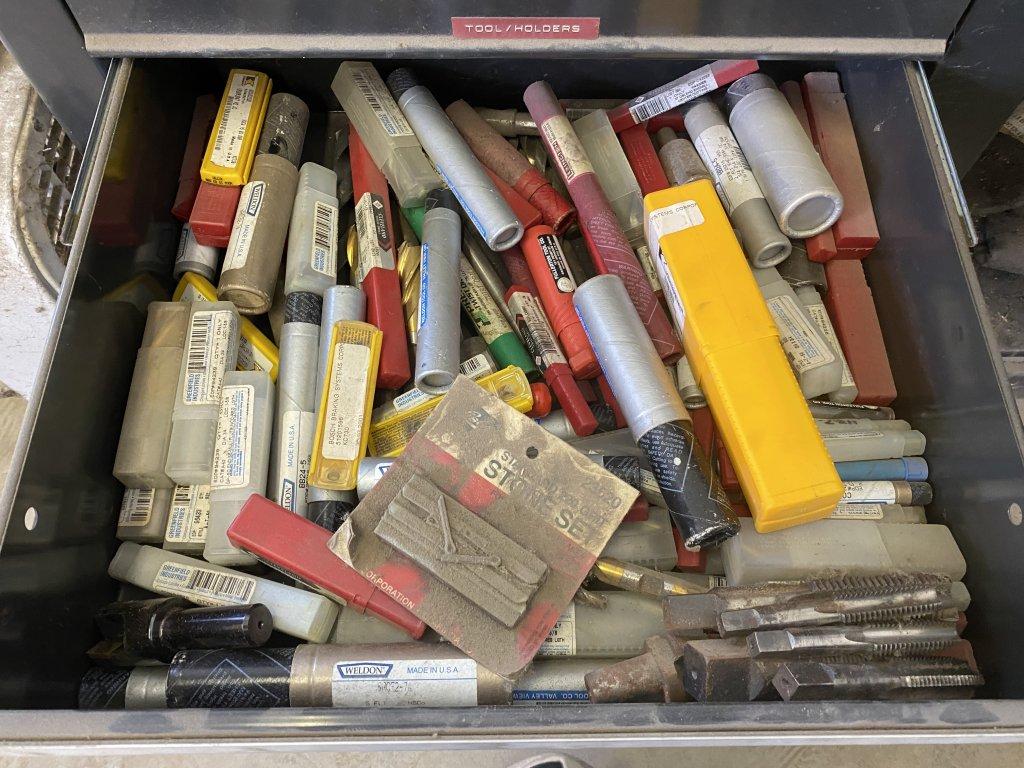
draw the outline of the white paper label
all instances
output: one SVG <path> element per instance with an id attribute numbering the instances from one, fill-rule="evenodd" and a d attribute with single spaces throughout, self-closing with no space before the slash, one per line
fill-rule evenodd
<path id="1" fill-rule="evenodd" d="M 145 489 L 126 489 L 123 498 L 118 521 L 118 527 L 141 527 L 148 524 L 152 514 L 155 490 L 151 488 Z"/>
<path id="2" fill-rule="evenodd" d="M 488 345 L 506 333 L 513 333 L 512 329 L 498 309 L 479 276 L 464 256 L 460 261 L 459 271 L 460 289 L 460 298 L 463 309 L 470 317 L 479 334 Z"/>
<path id="3" fill-rule="evenodd" d="M 681 335 L 685 326 L 685 310 L 666 260 L 660 246 L 660 239 L 665 235 L 703 224 L 705 220 L 698 204 L 692 199 L 651 211 L 645 220 L 645 238 L 663 289 L 668 301 L 669 308 L 676 325 L 677 332 Z"/>
<path id="4" fill-rule="evenodd" d="M 576 618 L 575 603 L 571 602 L 553 626 L 538 650 L 538 656 L 574 656 L 576 652 Z"/>
<path id="5" fill-rule="evenodd" d="M 564 181 L 567 185 L 579 176 L 588 173 L 594 173 L 593 167 L 579 139 L 566 116 L 562 115 L 557 115 L 544 122 L 540 129 L 547 143 L 551 155 L 559 167 Z"/>
<path id="6" fill-rule="evenodd" d="M 898 501 L 894 484 L 890 481 L 845 481 L 844 486 L 844 493 L 840 503 L 865 503 L 894 504 Z"/>
<path id="7" fill-rule="evenodd" d="M 653 289 L 656 291 L 662 290 L 662 286 L 649 248 L 647 245 L 641 244 L 635 250 L 638 259 Z"/>
<path id="8" fill-rule="evenodd" d="M 354 84 L 363 98 L 370 107 L 383 129 L 390 137 L 413 136 L 413 131 L 382 80 L 370 63 L 364 66 L 356 66 L 349 69 Z"/>
<path id="9" fill-rule="evenodd" d="M 257 77 L 250 73 L 235 73 L 232 78 L 227 94 L 223 113 L 217 127 L 215 142 L 211 160 L 214 164 L 228 168 L 233 168 L 238 164 L 245 134 L 251 115 L 256 93 Z"/>
<path id="10" fill-rule="evenodd" d="M 823 304 L 815 302 L 805 306 L 817 326 L 834 351 L 837 352 L 843 368 L 841 383 L 842 388 L 856 387 L 856 385 L 842 350 L 830 319 Z"/>
<path id="11" fill-rule="evenodd" d="M 164 542 L 196 544 L 205 543 L 210 507 L 210 487 L 206 485 L 179 486 L 174 491 Z"/>
<path id="12" fill-rule="evenodd" d="M 311 243 L 310 265 L 313 270 L 336 280 L 337 274 L 338 206 L 319 201 L 315 201 L 313 209 L 312 231 L 313 235 Z"/>
<path id="13" fill-rule="evenodd" d="M 252 385 L 228 385 L 223 387 L 212 465 L 211 489 L 221 489 L 245 487 L 249 484 L 255 389 Z"/>
<path id="14" fill-rule="evenodd" d="M 386 659 L 336 663 L 332 675 L 332 705 L 336 707 L 424 707 L 475 706 L 477 702 L 477 663 L 470 659 L 448 659 L 444 660 L 416 659 Z"/>
<path id="15" fill-rule="evenodd" d="M 311 449 L 315 428 L 315 417 L 313 413 L 291 410 L 283 414 L 281 425 L 281 434 L 276 437 L 281 443 L 281 465 L 279 469 L 279 487 L 277 491 L 277 502 L 283 507 L 293 512 L 305 507 L 308 484 L 308 475 L 311 458 Z"/>
<path id="16" fill-rule="evenodd" d="M 1024 102 L 1021 102 L 1011 115 L 1001 127 L 999 131 L 1015 139 L 1020 142 L 1024 143 Z"/>
<path id="17" fill-rule="evenodd" d="M 560 293 L 571 293 L 576 290 L 577 284 L 568 264 L 566 257 L 556 236 L 544 234 L 537 237 L 537 242 L 541 250 L 555 286 Z"/>
<path id="18" fill-rule="evenodd" d="M 536 364 L 543 370 L 554 364 L 569 365 L 558 345 L 555 335 L 535 298 L 527 292 L 519 291 L 508 296 L 508 306 L 513 314 L 520 333 Z"/>
<path id="19" fill-rule="evenodd" d="M 881 504 L 846 504 L 840 503 L 835 510 L 833 510 L 828 519 L 865 520 L 879 520 L 884 518 L 884 512 Z"/>
<path id="20" fill-rule="evenodd" d="M 715 187 L 724 206 L 730 215 L 742 204 L 753 199 L 764 197 L 739 146 L 727 124 L 710 126 L 699 134 L 694 142 L 694 146 L 715 181 Z"/>
<path id="21" fill-rule="evenodd" d="M 243 188 L 234 220 L 222 270 L 225 272 L 229 270 L 243 268 L 246 264 L 254 233 L 262 207 L 266 185 L 264 181 L 250 181 Z"/>
<path id="22" fill-rule="evenodd" d="M 387 219 L 382 196 L 366 191 L 355 206 L 355 215 L 358 245 L 358 253 L 356 277 L 357 283 L 361 284 L 369 272 L 374 268 L 395 269 L 395 257 L 391 246 L 390 225 Z"/>
<path id="23" fill-rule="evenodd" d="M 658 89 L 650 95 L 638 96 L 629 107 L 629 113 L 637 124 L 719 88 L 710 66 L 705 66 Z"/>
<path id="24" fill-rule="evenodd" d="M 171 561 L 164 561 L 153 580 L 153 591 L 181 595 L 199 604 L 207 605 L 246 604 L 250 602 L 256 586 L 256 579 L 238 574 L 225 573 Z"/>
<path id="25" fill-rule="evenodd" d="M 481 353 L 463 361 L 460 365 L 460 372 L 470 378 L 476 380 L 497 371 L 485 354 Z M 416 406 L 438 397 L 437 395 L 430 395 L 416 388 L 412 388 L 396 397 L 392 402 L 392 407 L 398 412 L 409 410 Z"/>
<path id="26" fill-rule="evenodd" d="M 229 351 L 236 326 L 231 312 L 223 310 L 215 311 L 196 311 L 192 316 L 186 348 L 186 372 L 182 394 L 183 403 L 190 405 L 207 405 L 219 403 L 223 378 L 226 371 Z"/>
<path id="27" fill-rule="evenodd" d="M 836 360 L 835 355 L 801 311 L 790 295 L 780 295 L 767 299 L 767 304 L 780 335 L 780 341 L 790 363 L 799 375 L 832 363 Z"/>
<path id="28" fill-rule="evenodd" d="M 822 433 L 822 438 L 827 442 L 832 440 L 847 439 L 865 439 L 882 437 L 884 433 L 877 431 L 852 431 L 848 432 Z"/>
<path id="29" fill-rule="evenodd" d="M 322 456 L 327 459 L 352 461 L 359 457 L 363 423 L 365 412 L 365 398 L 369 371 L 370 349 L 362 345 L 337 342 L 334 351 L 322 444 Z"/>

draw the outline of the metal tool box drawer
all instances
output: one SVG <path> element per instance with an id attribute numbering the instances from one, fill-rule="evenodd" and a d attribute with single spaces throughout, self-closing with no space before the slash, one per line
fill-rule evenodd
<path id="1" fill-rule="evenodd" d="M 935 495 L 928 516 L 951 527 L 968 562 L 967 584 L 973 596 L 967 631 L 988 684 L 976 700 L 923 703 L 822 702 L 794 704 L 522 706 L 465 710 L 191 710 L 136 712 L 74 712 L 76 685 L 87 664 L 85 652 L 95 639 L 91 613 L 116 595 L 117 585 L 105 574 L 122 490 L 110 473 L 144 315 L 137 298 L 167 290 L 176 232 L 168 213 L 195 96 L 219 90 L 228 66 L 252 66 L 271 73 L 276 88 L 301 95 L 313 108 L 307 156 L 316 158 L 337 60 L 153 60 L 117 61 L 96 125 L 99 149 L 88 176 L 82 214 L 48 349 L 50 358 L 32 402 L 0 515 L 9 511 L 0 561 L 0 740 L 33 748 L 47 744 L 159 743 L 162 750 L 205 742 L 361 744 L 394 740 L 420 744 L 615 744 L 839 742 L 921 740 L 1008 740 L 1024 738 L 1024 659 L 1019 650 L 1019 628 L 1024 621 L 1024 559 L 1022 430 L 982 313 L 982 302 L 926 86 L 917 65 L 897 61 L 854 59 L 837 62 L 765 62 L 762 69 L 780 80 L 823 66 L 841 72 L 883 239 L 866 264 L 900 394 L 896 411 L 926 434 Z M 676 77 L 703 62 L 629 59 L 447 59 L 411 61 L 441 100 L 461 96 L 481 105 L 518 105 L 524 86 L 546 77 L 562 96 L 625 98 Z M 125 228 L 116 245 L 105 245 L 93 224 L 101 218 Z"/>

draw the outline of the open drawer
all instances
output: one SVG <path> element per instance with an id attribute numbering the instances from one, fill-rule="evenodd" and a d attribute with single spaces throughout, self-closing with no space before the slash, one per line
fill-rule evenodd
<path id="1" fill-rule="evenodd" d="M 300 95 L 313 109 L 305 156 L 321 157 L 325 109 L 337 108 L 329 88 L 338 60 L 152 60 L 115 63 L 97 125 L 98 152 L 88 177 L 81 218 L 49 345 L 49 359 L 32 401 L 0 513 L 7 514 L 0 565 L 0 733 L 6 742 L 45 743 L 155 742 L 165 749 L 206 740 L 347 744 L 396 740 L 450 747 L 454 743 L 525 745 L 555 740 L 560 744 L 827 742 L 936 739 L 946 741 L 1024 738 L 1024 662 L 1016 632 L 1024 619 L 1024 558 L 1022 429 L 990 336 L 926 86 L 917 66 L 897 61 L 765 62 L 761 68 L 780 82 L 814 68 L 837 68 L 843 79 L 883 240 L 866 263 L 898 388 L 897 413 L 926 434 L 935 497 L 928 516 L 951 528 L 968 562 L 967 584 L 973 597 L 967 631 L 988 684 L 975 700 L 928 703 L 771 703 L 724 705 L 525 705 L 467 710 L 191 710 L 132 712 L 81 712 L 70 709 L 95 636 L 91 614 L 115 596 L 118 585 L 106 576 L 122 489 L 110 474 L 148 296 L 168 295 L 178 227 L 168 214 L 194 98 L 220 89 L 229 66 L 252 66 L 271 74 L 276 89 Z M 459 96 L 481 106 L 520 105 L 524 86 L 544 77 L 562 97 L 631 97 L 703 63 L 657 60 L 451 59 L 409 60 L 444 104 Z M 135 180 L 132 194 L 124 193 L 125 179 Z M 381 62 L 384 73 L 400 62 Z"/>

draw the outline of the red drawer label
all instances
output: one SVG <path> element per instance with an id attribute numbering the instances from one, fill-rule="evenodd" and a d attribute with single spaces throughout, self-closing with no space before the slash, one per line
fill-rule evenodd
<path id="1" fill-rule="evenodd" d="M 497 39 L 596 39 L 599 35 L 600 17 L 452 17 L 452 33 L 454 37 L 465 39 L 491 38 Z"/>

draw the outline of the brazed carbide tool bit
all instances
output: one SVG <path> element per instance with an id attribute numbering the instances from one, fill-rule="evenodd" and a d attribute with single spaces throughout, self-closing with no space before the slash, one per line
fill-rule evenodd
<path id="1" fill-rule="evenodd" d="M 897 621 L 929 617 L 943 618 L 946 613 L 956 614 L 956 606 L 949 583 L 935 585 L 875 591 L 857 590 L 840 591 L 822 598 L 815 596 L 800 598 L 775 606 L 749 608 L 721 613 L 718 619 L 719 632 L 724 636 L 746 634 L 755 630 L 802 626 L 816 626 Z"/>
<path id="2" fill-rule="evenodd" d="M 626 702 L 679 702 L 685 700 L 685 693 L 677 664 L 681 659 L 685 643 L 675 638 L 664 635 L 656 635 L 645 640 L 646 653 L 589 673 L 584 678 L 590 701 L 597 703 Z"/>
<path id="3" fill-rule="evenodd" d="M 747 637 L 747 645 L 752 657 L 796 658 L 814 655 L 836 656 L 850 654 L 877 656 L 895 656 L 926 653 L 943 648 L 959 640 L 956 622 L 920 622 L 904 624 L 791 628 L 779 630 L 756 631 Z"/>
<path id="4" fill-rule="evenodd" d="M 799 598 L 829 599 L 840 593 L 847 596 L 854 594 L 879 596 L 913 587 L 949 584 L 956 608 L 964 611 L 971 600 L 962 582 L 950 583 L 942 577 L 924 574 L 866 576 L 813 579 L 797 582 L 774 582 L 738 587 L 716 587 L 705 594 L 670 597 L 663 602 L 666 627 L 675 636 L 699 638 L 709 633 L 718 634 L 718 615 L 726 611 L 737 611 L 750 608 L 781 605 Z"/>
<path id="5" fill-rule="evenodd" d="M 970 688 L 982 685 L 985 679 L 962 662 L 937 659 L 903 659 L 894 661 L 841 664 L 816 661 L 783 662 L 773 680 L 773 684 L 785 701 L 797 701 L 841 699 L 886 699 L 919 700 L 939 698 L 965 698 L 971 695 Z"/>

